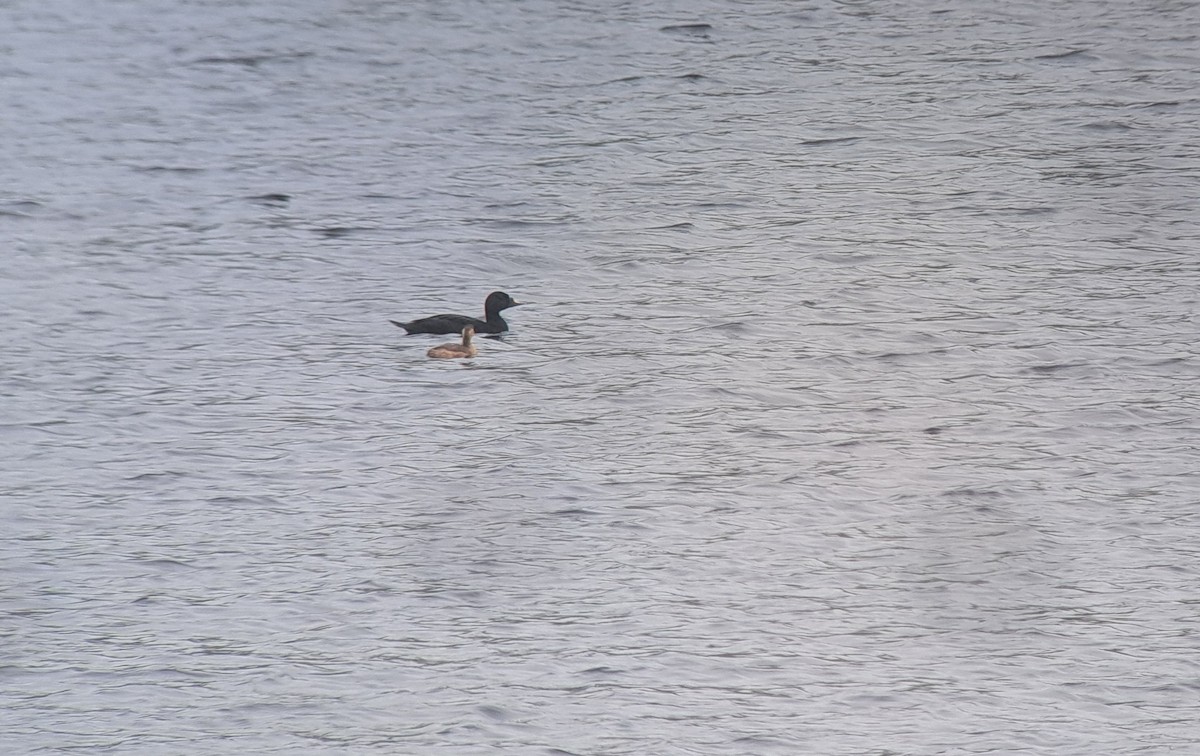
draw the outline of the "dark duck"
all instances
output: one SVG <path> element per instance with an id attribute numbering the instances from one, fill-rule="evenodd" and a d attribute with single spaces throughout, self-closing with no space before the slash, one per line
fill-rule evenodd
<path id="1" fill-rule="evenodd" d="M 483 320 L 464 315 L 448 314 L 436 315 L 407 322 L 390 321 L 395 325 L 406 330 L 408 334 L 459 334 L 468 326 L 472 327 L 475 333 L 486 334 L 498 334 L 508 330 L 508 325 L 499 313 L 503 310 L 520 304 L 504 292 L 497 291 L 488 295 L 484 304 L 485 316 Z"/>

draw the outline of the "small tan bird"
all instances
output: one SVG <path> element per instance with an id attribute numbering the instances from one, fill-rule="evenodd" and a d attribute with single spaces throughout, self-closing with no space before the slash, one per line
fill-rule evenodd
<path id="1" fill-rule="evenodd" d="M 453 343 L 443 344 L 429 349 L 427 353 L 429 357 L 446 359 L 475 357 L 478 349 L 471 343 L 475 332 L 473 326 L 467 326 L 462 329 L 462 344 Z"/>

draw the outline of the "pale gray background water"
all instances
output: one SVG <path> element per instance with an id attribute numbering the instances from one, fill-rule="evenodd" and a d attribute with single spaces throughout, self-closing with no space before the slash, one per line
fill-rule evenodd
<path id="1" fill-rule="evenodd" d="M 1200 363 L 1196 317 L 1200 262 L 1200 10 L 1194 2 L 522 2 L 292 2 L 15 0 L 0 7 L 0 302 L 2 426 L 0 437 L 0 744 L 6 753 L 235 754 L 1200 754 Z M 445 337 L 406 337 L 386 320 L 479 309 L 494 288 L 532 304 L 510 311 L 513 331 L 466 364 L 427 361 L 424 351 Z"/>

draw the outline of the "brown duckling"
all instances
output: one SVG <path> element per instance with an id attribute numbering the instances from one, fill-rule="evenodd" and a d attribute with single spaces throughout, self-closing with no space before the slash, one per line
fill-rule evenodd
<path id="1" fill-rule="evenodd" d="M 468 325 L 462 329 L 462 344 L 453 343 L 443 344 L 429 349 L 427 353 L 430 358 L 469 358 L 477 356 L 477 349 L 472 343 L 472 338 L 476 332 L 473 326 Z"/>

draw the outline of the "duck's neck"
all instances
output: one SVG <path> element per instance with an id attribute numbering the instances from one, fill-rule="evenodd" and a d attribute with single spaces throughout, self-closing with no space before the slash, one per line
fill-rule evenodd
<path id="1" fill-rule="evenodd" d="M 462 338 L 462 345 L 465 347 L 470 347 L 472 343 L 472 335 L 469 331 L 463 333 Z"/>
<path id="2" fill-rule="evenodd" d="M 486 322 L 492 325 L 498 325 L 506 328 L 506 323 L 498 310 L 494 311 L 489 310 L 485 312 L 486 318 Z"/>

